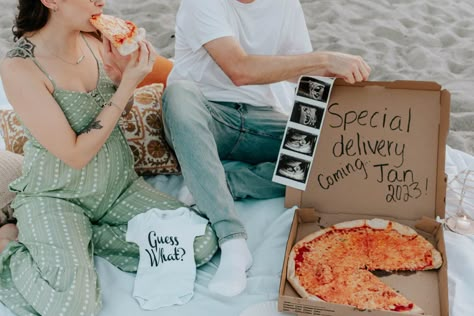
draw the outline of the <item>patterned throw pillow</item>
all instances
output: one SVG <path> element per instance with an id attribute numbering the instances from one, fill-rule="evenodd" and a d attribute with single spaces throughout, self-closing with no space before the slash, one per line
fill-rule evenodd
<path id="1" fill-rule="evenodd" d="M 125 136 L 134 156 L 135 162 L 135 170 L 140 175 L 177 174 L 181 172 L 175 155 L 165 140 L 163 126 L 161 107 L 161 97 L 163 90 L 163 84 L 152 84 L 135 89 L 134 97 L 134 103 L 130 112 L 119 121 Z M 24 130 L 13 110 L 0 110 L 0 126 L 5 142 L 6 150 L 19 154 L 23 154 L 23 146 L 27 139 L 25 135 Z"/>
<path id="2" fill-rule="evenodd" d="M 1 226 L 9 222 L 14 222 L 13 211 L 10 207 L 11 202 L 15 196 L 14 192 L 10 192 L 8 187 L 11 182 L 16 179 L 20 176 L 22 172 L 22 168 L 23 158 L 22 156 L 8 151 L 0 150 L 0 226 Z"/>
<path id="3" fill-rule="evenodd" d="M 121 119 L 120 123 L 134 156 L 135 162 L 135 169 L 138 174 L 145 175 L 170 174 L 176 174 L 180 172 L 179 166 L 175 155 L 165 140 L 163 126 L 161 102 L 161 97 L 163 90 L 163 84 L 156 83 L 136 89 L 134 95 L 134 104 L 128 114 Z"/>
<path id="4" fill-rule="evenodd" d="M 24 130 L 18 118 L 13 110 L 9 109 L 5 110 L 0 110 L 0 131 L 4 139 L 6 149 L 11 152 L 23 155 L 23 146 L 27 139 L 25 135 Z"/>

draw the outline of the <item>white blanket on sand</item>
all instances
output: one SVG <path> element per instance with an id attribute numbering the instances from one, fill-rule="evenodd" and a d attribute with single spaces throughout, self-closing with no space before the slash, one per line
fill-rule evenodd
<path id="1" fill-rule="evenodd" d="M 214 274 L 219 263 L 219 254 L 214 257 L 210 263 L 198 269 L 194 297 L 185 305 L 168 307 L 153 311 L 142 311 L 132 296 L 134 274 L 122 272 L 101 258 L 96 258 L 97 269 L 103 294 L 103 310 L 100 316 L 151 315 L 181 316 L 186 315 L 216 315 L 237 316 L 250 305 L 278 298 L 279 282 L 286 242 L 289 231 L 294 209 L 285 209 L 283 198 L 264 200 L 249 199 L 236 202 L 237 211 L 243 220 L 248 232 L 248 242 L 254 258 L 254 264 L 249 271 L 247 288 L 243 294 L 233 298 L 225 298 L 211 294 L 207 288 L 207 284 Z M 474 292 L 474 236 L 467 237 L 445 230 L 448 261 L 450 316 L 464 316 L 472 314 L 474 307 L 472 296 Z M 474 157 L 447 147 L 446 170 L 450 179 L 461 171 L 474 168 Z M 184 183 L 181 176 L 158 176 L 148 179 L 149 183 L 162 190 L 176 196 Z M 456 208 L 456 201 L 448 190 L 447 216 L 451 216 Z M 0 315 L 9 316 L 14 315 L 0 304 Z M 470 216 L 474 217 L 474 210 L 471 210 Z"/>
<path id="2" fill-rule="evenodd" d="M 132 296 L 134 274 L 122 272 L 101 258 L 96 258 L 97 269 L 103 294 L 103 309 L 100 316 L 157 315 L 173 316 L 192 315 L 202 315 L 211 316 L 216 315 L 237 316 L 249 306 L 261 302 L 277 299 L 284 253 L 294 209 L 285 209 L 283 198 L 264 200 L 249 199 L 236 202 L 236 208 L 248 232 L 248 242 L 254 258 L 254 264 L 248 274 L 248 286 L 244 293 L 234 298 L 226 298 L 214 295 L 208 291 L 207 284 L 214 274 L 219 263 L 219 254 L 214 257 L 211 262 L 198 269 L 196 280 L 194 297 L 185 305 L 168 307 L 153 311 L 142 311 Z M 474 236 L 466 237 L 447 230 L 445 233 L 448 261 L 450 316 L 462 316 L 471 315 L 474 310 L 474 301 L 472 297 L 474 290 Z M 465 170 L 474 170 L 474 157 L 448 146 L 446 154 L 446 172 L 450 179 Z M 183 186 L 182 176 L 156 176 L 146 180 L 153 186 L 176 197 Z M 453 216 L 457 207 L 457 196 L 448 189 L 446 217 Z M 0 109 L 9 107 L 4 97 L 2 88 L 0 91 Z M 11 312 L 0 303 L 0 316 L 13 316 Z M 474 219 L 474 210 L 471 208 L 469 215 Z M 0 141 L 0 149 L 4 149 L 4 145 Z M 474 204 L 474 200 L 469 203 Z"/>

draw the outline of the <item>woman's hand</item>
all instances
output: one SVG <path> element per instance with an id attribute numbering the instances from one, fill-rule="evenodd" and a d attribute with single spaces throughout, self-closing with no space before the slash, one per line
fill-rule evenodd
<path id="1" fill-rule="evenodd" d="M 133 83 L 134 85 L 138 85 L 152 70 L 156 59 L 157 54 L 155 50 L 151 44 L 147 40 L 139 41 L 139 47 L 136 51 L 129 55 L 130 60 L 127 63 L 122 73 L 121 80 Z"/>
<path id="2" fill-rule="evenodd" d="M 131 55 L 124 56 L 120 55 L 118 51 L 111 43 L 107 38 L 103 37 L 103 48 L 104 56 L 103 54 L 104 69 L 111 80 L 118 86 L 122 78 L 123 71 L 124 71 L 131 58 Z"/>

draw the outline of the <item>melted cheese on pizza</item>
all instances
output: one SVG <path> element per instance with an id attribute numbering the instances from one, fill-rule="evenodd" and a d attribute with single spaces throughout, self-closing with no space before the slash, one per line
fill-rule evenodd
<path id="1" fill-rule="evenodd" d="M 137 27 L 134 23 L 130 21 L 126 21 L 113 16 L 101 14 L 90 19 L 91 23 L 109 39 L 116 48 L 122 45 L 127 41 L 131 41 L 131 40 L 135 35 L 137 31 Z"/>
<path id="2" fill-rule="evenodd" d="M 380 309 L 394 311 L 409 311 L 413 309 L 414 303 L 402 296 L 375 277 L 370 271 L 377 270 L 393 271 L 402 270 L 420 270 L 433 268 L 432 245 L 418 234 L 402 234 L 393 228 L 390 221 L 386 227 L 378 229 L 363 225 L 356 227 L 340 229 L 333 227 L 315 238 L 297 243 L 293 248 L 295 273 L 299 284 L 307 294 L 317 297 L 325 301 L 354 306 L 361 309 Z"/>
<path id="3" fill-rule="evenodd" d="M 431 248 L 428 242 L 418 235 L 409 236 L 400 234 L 398 231 L 390 229 L 382 230 L 377 230 L 369 228 L 367 233 L 369 257 L 370 261 L 368 264 L 370 270 L 384 270 L 388 271 L 407 270 L 415 271 L 416 270 L 423 270 L 432 266 L 433 262 Z"/>
<path id="4" fill-rule="evenodd" d="M 305 258 L 312 257 L 313 260 L 319 260 L 327 262 L 337 262 L 341 265 L 348 265 L 352 267 L 365 267 L 368 261 L 367 252 L 366 230 L 364 227 L 358 228 L 331 230 L 329 232 L 314 239 L 310 242 L 305 243 L 304 245 L 308 250 Z"/>

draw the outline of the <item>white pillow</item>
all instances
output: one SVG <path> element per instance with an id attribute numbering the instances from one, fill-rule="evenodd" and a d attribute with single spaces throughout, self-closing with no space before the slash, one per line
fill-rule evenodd
<path id="1" fill-rule="evenodd" d="M 12 108 L 8 101 L 4 91 L 2 82 L 0 77 L 0 109 L 10 109 Z"/>

